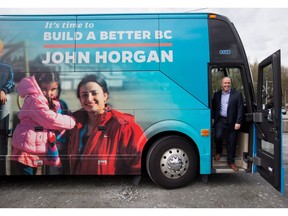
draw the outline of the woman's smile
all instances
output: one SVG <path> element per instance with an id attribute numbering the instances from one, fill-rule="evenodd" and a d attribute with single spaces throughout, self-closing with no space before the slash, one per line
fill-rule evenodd
<path id="1" fill-rule="evenodd" d="M 108 94 L 104 92 L 100 85 L 95 82 L 89 82 L 80 87 L 80 101 L 83 108 L 88 112 L 97 112 L 101 115 L 104 111 L 106 106 L 106 102 L 108 98 Z"/>

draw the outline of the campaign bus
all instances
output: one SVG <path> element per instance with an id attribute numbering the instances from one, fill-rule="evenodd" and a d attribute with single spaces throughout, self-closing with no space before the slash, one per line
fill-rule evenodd
<path id="1" fill-rule="evenodd" d="M 162 13 L 158 14 L 112 14 L 78 15 L 0 15 L 1 65 L 1 96 L 5 94 L 5 99 L 1 99 L 1 136 L 0 171 L 2 175 L 123 175 L 139 176 L 147 172 L 152 181 L 161 187 L 170 189 L 182 187 L 192 182 L 196 176 L 201 175 L 205 181 L 210 174 L 232 173 L 236 175 L 240 173 L 258 173 L 280 192 L 284 192 L 284 170 L 282 162 L 281 76 L 280 49 L 264 60 L 258 65 L 258 80 L 253 80 L 244 48 L 238 33 L 232 22 L 224 16 L 210 13 Z M 244 116 L 237 134 L 237 144 L 235 161 L 238 171 L 229 168 L 227 164 L 227 154 L 225 142 L 220 160 L 215 161 L 215 129 L 212 119 L 212 99 L 215 92 L 221 90 L 221 79 L 226 76 L 230 77 L 232 88 L 240 92 L 243 100 Z M 55 93 L 53 97 L 49 97 L 49 92 Z M 10 84 L 5 84 L 5 79 L 10 80 Z"/>

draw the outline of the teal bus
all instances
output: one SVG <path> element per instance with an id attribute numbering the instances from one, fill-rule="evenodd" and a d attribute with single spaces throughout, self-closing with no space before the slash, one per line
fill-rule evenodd
<path id="1" fill-rule="evenodd" d="M 170 189 L 182 187 L 190 183 L 196 176 L 201 175 L 205 181 L 210 174 L 232 173 L 258 173 L 280 192 L 284 192 L 284 169 L 282 163 L 281 74 L 280 49 L 258 64 L 258 82 L 253 81 L 245 51 L 238 33 L 232 22 L 224 16 L 210 13 L 154 13 L 148 14 L 44 15 L 0 15 L 1 64 L 9 66 L 10 70 L 2 71 L 1 65 L 1 91 L 6 94 L 6 103 L 1 103 L 1 138 L 0 169 L 1 175 L 21 175 L 17 165 L 29 165 L 26 160 L 32 160 L 32 167 L 36 175 L 128 175 L 139 176 L 147 172 L 152 181 L 161 187 Z M 61 161 L 61 165 L 53 166 L 45 164 L 45 157 L 48 157 L 48 140 L 44 152 L 30 152 L 26 149 L 17 149 L 13 144 L 19 137 L 14 136 L 18 125 L 23 123 L 20 112 L 40 113 L 39 109 L 23 111 L 28 95 L 20 98 L 19 93 L 22 80 L 31 77 L 36 77 L 42 72 L 51 72 L 59 74 L 58 99 L 65 107 L 62 115 L 73 116 L 74 122 L 57 141 L 57 155 Z M 240 92 L 243 98 L 245 116 L 237 137 L 237 146 L 235 163 L 240 171 L 236 172 L 227 166 L 225 151 L 219 161 L 215 161 L 213 157 L 215 149 L 214 132 L 211 115 L 213 93 L 221 89 L 221 79 L 226 76 L 230 76 L 232 87 Z M 89 132 L 90 113 L 85 108 L 86 104 L 81 99 L 81 85 L 83 78 L 91 75 L 101 77 L 107 84 L 109 91 L 104 91 L 105 113 L 105 123 L 98 123 L 85 139 L 85 134 Z M 36 137 L 44 135 L 51 129 L 41 126 L 41 122 L 30 117 Z M 3 75 L 8 71 L 13 73 L 14 91 L 6 92 Z M 85 125 L 89 127 L 86 132 L 81 131 Z"/>

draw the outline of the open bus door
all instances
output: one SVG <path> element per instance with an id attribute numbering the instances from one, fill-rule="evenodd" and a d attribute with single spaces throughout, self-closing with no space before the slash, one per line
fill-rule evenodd
<path id="1" fill-rule="evenodd" d="M 256 171 L 274 187 L 282 193 L 284 192 L 284 169 L 282 163 L 282 126 L 281 105 L 282 107 L 281 76 L 280 49 L 278 51 L 265 59 L 258 66 L 258 75 L 257 98 L 257 115 L 258 120 L 256 124 L 256 145 L 254 151 L 258 160 L 256 163 Z"/>

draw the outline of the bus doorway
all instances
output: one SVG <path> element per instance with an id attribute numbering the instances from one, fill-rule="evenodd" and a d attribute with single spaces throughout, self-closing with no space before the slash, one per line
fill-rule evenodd
<path id="1" fill-rule="evenodd" d="M 221 82 L 224 77 L 229 77 L 231 80 L 231 89 L 237 90 L 241 95 L 243 100 L 244 106 L 244 116 L 247 111 L 245 101 L 244 87 L 241 75 L 243 73 L 241 67 L 237 67 L 231 66 L 232 67 L 213 66 L 210 71 L 211 75 L 211 93 L 210 97 L 212 101 L 213 96 L 216 92 L 221 90 Z M 248 168 L 248 163 L 244 162 L 243 154 L 249 150 L 249 133 L 247 125 L 244 118 L 240 129 L 237 133 L 237 143 L 235 160 L 235 164 L 239 170 L 238 172 L 245 172 Z M 215 126 L 212 119 L 212 134 L 211 138 L 212 160 L 212 173 L 236 173 L 235 171 L 228 167 L 227 158 L 227 150 L 225 140 L 222 144 L 223 152 L 221 155 L 220 160 L 215 161 L 214 156 L 216 154 L 215 137 Z M 212 107 L 212 102 L 210 106 Z"/>

